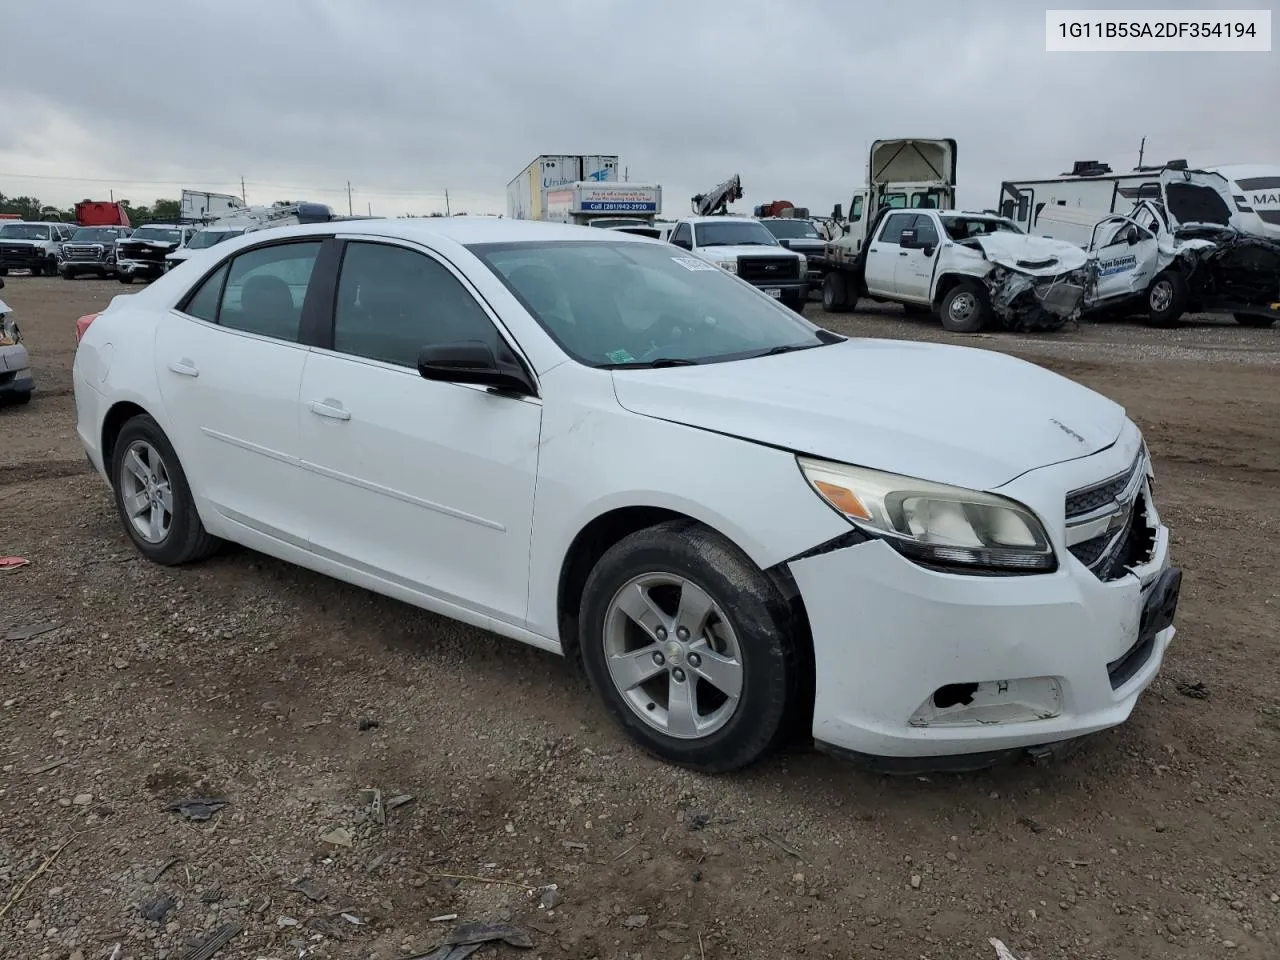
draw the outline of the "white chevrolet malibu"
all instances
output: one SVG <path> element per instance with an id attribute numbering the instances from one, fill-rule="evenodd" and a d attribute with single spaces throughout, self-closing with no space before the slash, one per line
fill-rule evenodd
<path id="1" fill-rule="evenodd" d="M 901 769 L 970 767 L 1029 752 L 1040 755 L 1125 720 L 1158 670 L 1170 640 L 1181 575 L 1168 561 L 1169 537 L 1152 500 L 1152 469 L 1142 434 L 1117 403 L 1034 365 L 983 349 L 845 338 L 816 327 L 738 278 L 663 242 L 612 231 L 505 220 L 460 219 L 341 222 L 263 231 L 220 244 L 79 324 L 74 379 L 79 434 L 91 461 L 110 484 L 124 529 L 145 557 L 170 566 L 200 559 L 226 540 L 556 653 L 578 656 L 610 714 L 645 748 L 670 761 L 717 773 L 748 765 L 799 729 L 824 749 Z"/>

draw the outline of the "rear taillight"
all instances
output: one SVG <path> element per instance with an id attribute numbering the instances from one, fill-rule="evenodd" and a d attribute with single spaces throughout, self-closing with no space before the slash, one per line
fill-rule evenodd
<path id="1" fill-rule="evenodd" d="M 76 322 L 76 341 L 79 343 L 90 325 L 100 314 L 98 312 L 80 317 Z"/>

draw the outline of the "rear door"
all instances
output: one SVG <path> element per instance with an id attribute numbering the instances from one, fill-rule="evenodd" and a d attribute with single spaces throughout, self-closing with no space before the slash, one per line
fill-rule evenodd
<path id="1" fill-rule="evenodd" d="M 324 238 L 310 236 L 263 244 L 240 252 L 211 272 L 159 328 L 156 345 L 157 373 L 169 423 L 167 431 L 184 464 L 195 496 L 225 522 L 297 547 L 307 546 L 309 504 L 300 495 L 298 391 L 308 348 L 304 343 L 304 316 L 316 311 L 311 281 L 326 245 Z"/>

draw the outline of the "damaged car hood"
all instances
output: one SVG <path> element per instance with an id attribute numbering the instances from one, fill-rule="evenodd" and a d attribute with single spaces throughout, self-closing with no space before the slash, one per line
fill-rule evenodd
<path id="1" fill-rule="evenodd" d="M 1031 469 L 1091 455 L 1115 443 L 1126 421 L 1125 410 L 1110 399 L 1036 365 L 993 351 L 948 345 L 863 339 L 755 359 L 681 367 L 613 371 L 615 393 L 620 406 L 634 413 L 725 434 L 807 455 L 975 489 L 995 489 Z"/>
<path id="2" fill-rule="evenodd" d="M 959 243 L 979 248 L 988 260 L 1010 270 L 1036 276 L 1054 276 L 1081 268 L 1087 263 L 1087 256 L 1081 248 L 1066 242 L 1038 236 L 1002 232 L 973 237 Z"/>

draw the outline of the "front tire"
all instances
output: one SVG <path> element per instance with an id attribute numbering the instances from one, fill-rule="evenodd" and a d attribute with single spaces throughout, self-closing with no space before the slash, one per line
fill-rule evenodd
<path id="1" fill-rule="evenodd" d="M 118 273 L 117 278 L 120 283 L 127 285 L 133 283 L 133 278 L 130 274 L 124 273 Z"/>
<path id="2" fill-rule="evenodd" d="M 941 302 L 939 310 L 940 321 L 944 329 L 957 333 L 977 333 L 986 326 L 991 313 L 985 290 L 972 281 L 965 280 L 959 282 L 946 293 Z"/>
<path id="3" fill-rule="evenodd" d="M 777 587 L 737 547 L 695 521 L 671 521 L 629 535 L 604 553 L 586 582 L 580 620 L 580 649 L 588 678 L 613 717 L 645 750 L 668 762 L 712 774 L 747 767 L 774 749 L 789 732 L 789 720 L 800 699 L 800 667 L 792 635 L 788 606 Z"/>
<path id="4" fill-rule="evenodd" d="M 1181 273 L 1167 271 L 1158 275 L 1152 282 L 1148 290 L 1148 326 L 1160 328 L 1169 328 L 1175 326 L 1186 310 L 1188 299 L 1188 290 L 1186 282 Z"/>
<path id="5" fill-rule="evenodd" d="M 62 278 L 66 280 L 74 280 L 77 278 L 78 274 L 76 270 L 64 266 L 60 271 Z"/>
<path id="6" fill-rule="evenodd" d="M 140 414 L 127 421 L 117 437 L 112 453 L 111 476 L 117 509 L 124 528 L 140 552 L 151 561 L 166 566 L 185 564 L 209 555 L 218 547 L 219 541 L 207 533 L 200 519 L 184 472 L 174 449 L 157 423 L 148 415 Z"/>

